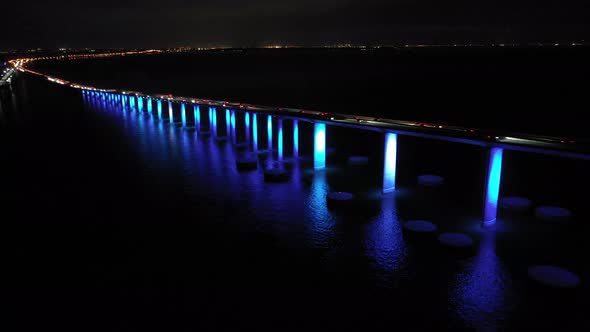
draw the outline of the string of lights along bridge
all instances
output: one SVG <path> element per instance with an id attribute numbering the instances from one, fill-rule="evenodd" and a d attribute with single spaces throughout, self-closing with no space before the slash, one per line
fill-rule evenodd
<path id="1" fill-rule="evenodd" d="M 156 120 L 186 128 L 193 127 L 200 133 L 207 132 L 218 138 L 225 137 L 234 144 L 245 144 L 254 152 L 261 152 L 259 122 L 266 120 L 266 147 L 272 152 L 274 133 L 276 133 L 276 149 L 278 161 L 282 162 L 285 156 L 283 122 L 292 121 L 292 148 L 291 153 L 294 158 L 299 158 L 299 126 L 301 121 L 313 125 L 313 163 L 315 171 L 326 168 L 326 125 L 335 125 L 359 128 L 369 130 L 377 130 L 383 133 L 384 145 L 384 156 L 382 194 L 392 193 L 396 188 L 396 168 L 398 160 L 398 136 L 401 132 L 383 128 L 338 122 L 335 117 L 318 112 L 306 112 L 295 115 L 281 109 L 267 110 L 261 107 L 240 107 L 232 110 L 226 102 L 207 102 L 178 98 L 132 94 L 125 92 L 120 93 L 94 90 L 82 89 L 82 94 L 86 97 L 112 102 L 140 113 L 148 113 L 156 117 Z M 469 144 L 476 144 L 486 148 L 488 159 L 483 197 L 482 226 L 492 226 L 496 220 L 501 180 L 503 152 L 505 148 L 501 145 L 487 142 L 449 136 L 440 136 L 426 133 L 402 131 L 406 134 L 441 139 Z M 588 159 L 588 155 L 564 151 L 541 150 L 537 147 L 531 147 L 532 150 L 550 154 L 561 154 L 567 156 Z M 244 142 L 239 142 L 236 133 L 236 118 L 243 121 L 245 132 L 243 136 Z M 225 122 L 225 126 L 218 126 L 218 118 Z M 209 123 L 202 123 L 201 119 L 205 118 L 204 111 Z M 512 149 L 524 149 L 523 147 L 511 146 Z M 241 113 L 241 117 L 236 117 L 236 113 Z M 156 112 L 152 112 L 155 106 Z"/>

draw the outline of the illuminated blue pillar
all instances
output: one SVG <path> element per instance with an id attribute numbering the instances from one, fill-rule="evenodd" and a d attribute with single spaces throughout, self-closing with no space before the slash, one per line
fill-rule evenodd
<path id="1" fill-rule="evenodd" d="M 383 193 L 389 193 L 395 191 L 396 177 L 396 169 L 397 147 L 397 133 L 385 133 L 385 151 L 384 162 L 383 185 Z"/>
<path id="2" fill-rule="evenodd" d="M 483 226 L 490 226 L 495 224 L 497 213 L 497 206 L 499 194 L 501 176 L 502 162 L 503 148 L 494 147 L 489 149 L 489 158 L 484 196 L 485 194 L 484 201 Z"/>
<path id="3" fill-rule="evenodd" d="M 267 125 L 268 143 L 268 150 L 271 150 L 271 152 L 273 147 L 272 140 L 272 117 L 273 116 L 269 115 L 267 117 Z"/>
<path id="4" fill-rule="evenodd" d="M 236 127 L 235 116 L 235 112 L 236 111 L 232 110 L 230 112 L 230 119 L 231 135 L 231 139 L 234 144 L 236 143 Z"/>
<path id="5" fill-rule="evenodd" d="M 321 169 L 325 168 L 326 158 L 326 125 L 323 123 L 315 123 L 314 126 L 314 169 Z"/>
<path id="6" fill-rule="evenodd" d="M 147 98 L 146 100 L 147 106 L 147 110 L 150 115 L 152 115 L 152 102 L 151 98 Z"/>
<path id="7" fill-rule="evenodd" d="M 141 97 L 137 97 L 138 99 L 138 110 L 139 112 L 143 112 L 143 98 Z"/>
<path id="8" fill-rule="evenodd" d="M 181 103 L 181 114 L 182 126 L 185 127 L 186 127 L 186 113 L 185 104 L 183 103 Z"/>
<path id="9" fill-rule="evenodd" d="M 245 138 L 247 143 L 249 143 L 250 139 L 250 115 L 247 111 L 245 114 Z"/>
<path id="10" fill-rule="evenodd" d="M 173 104 L 172 101 L 169 100 L 168 102 L 169 120 L 170 124 L 174 124 L 173 108 Z"/>
<path id="11" fill-rule="evenodd" d="M 277 129 L 278 131 L 277 140 L 278 157 L 279 161 L 283 161 L 283 120 L 278 118 L 277 123 Z"/>
<path id="12" fill-rule="evenodd" d="M 293 156 L 296 158 L 298 158 L 299 153 L 298 152 L 298 137 L 299 139 L 298 130 L 298 120 L 293 120 Z"/>
<path id="13" fill-rule="evenodd" d="M 212 133 L 214 137 L 217 137 L 218 132 L 217 127 L 217 111 L 215 107 L 213 107 L 210 109 L 211 119 L 211 127 Z"/>
<path id="14" fill-rule="evenodd" d="M 122 98 L 122 105 L 124 109 L 126 107 L 127 97 L 125 94 Z"/>
<path id="15" fill-rule="evenodd" d="M 162 102 L 159 98 L 157 101 L 157 107 L 158 119 L 161 120 L 162 120 Z"/>
<path id="16" fill-rule="evenodd" d="M 195 129 L 196 127 L 197 131 L 200 131 L 201 127 L 200 113 L 200 109 L 199 105 L 194 105 L 194 113 Z"/>
<path id="17" fill-rule="evenodd" d="M 226 109 L 225 114 L 226 131 L 226 135 L 229 136 L 231 135 L 230 126 L 230 110 L 228 109 Z"/>
<path id="18" fill-rule="evenodd" d="M 134 100 L 133 96 L 129 96 L 129 105 L 132 110 L 134 109 L 135 105 L 135 98 Z"/>
<path id="19" fill-rule="evenodd" d="M 253 126 L 253 149 L 255 152 L 258 151 L 258 139 L 257 120 L 257 114 L 255 113 L 253 113 L 252 128 Z"/>

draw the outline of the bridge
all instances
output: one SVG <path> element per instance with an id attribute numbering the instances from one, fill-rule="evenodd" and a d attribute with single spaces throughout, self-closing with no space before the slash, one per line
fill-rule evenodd
<path id="1" fill-rule="evenodd" d="M 326 168 L 326 126 L 340 126 L 378 132 L 383 135 L 384 145 L 384 156 L 382 194 L 392 193 L 396 188 L 396 170 L 398 159 L 404 159 L 397 152 L 399 135 L 405 135 L 479 146 L 486 151 L 488 160 L 483 197 L 481 226 L 490 226 L 496 223 L 497 212 L 501 183 L 503 150 L 511 150 L 587 160 L 590 156 L 586 145 L 569 138 L 492 131 L 438 124 L 367 117 L 348 114 L 330 113 L 301 109 L 285 108 L 169 95 L 151 94 L 133 91 L 98 88 L 79 84 L 33 71 L 25 67 L 31 59 L 22 59 L 11 62 L 16 69 L 26 73 L 43 77 L 54 83 L 80 90 L 83 96 L 116 102 L 124 106 L 141 113 L 147 112 L 155 116 L 157 120 L 184 127 L 194 127 L 198 131 L 207 130 L 216 136 L 225 136 L 231 138 L 232 143 L 237 144 L 236 127 L 238 118 L 242 120 L 246 130 L 245 143 L 254 152 L 259 151 L 259 117 L 266 118 L 267 124 L 267 146 L 273 147 L 273 132 L 277 134 L 276 141 L 278 160 L 282 161 L 284 157 L 283 140 L 284 135 L 283 126 L 284 121 L 291 121 L 293 144 L 291 153 L 294 158 L 299 158 L 299 122 L 310 123 L 314 129 L 314 144 L 313 163 L 316 170 Z M 217 120 L 221 116 L 225 121 L 226 133 L 218 131 Z M 209 123 L 200 123 L 205 111 Z"/>

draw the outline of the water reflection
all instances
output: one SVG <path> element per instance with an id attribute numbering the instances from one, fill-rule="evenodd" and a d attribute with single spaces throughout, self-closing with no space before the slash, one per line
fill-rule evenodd
<path id="1" fill-rule="evenodd" d="M 326 177 L 327 175 L 325 170 L 314 172 L 309 195 L 305 201 L 306 215 L 311 233 L 311 239 L 313 247 L 325 248 L 329 247 L 333 241 L 334 229 L 336 222 L 334 216 L 329 212 L 327 207 L 326 196 L 329 192 L 329 186 Z"/>
<path id="2" fill-rule="evenodd" d="M 465 323 L 479 331 L 495 331 L 507 315 L 509 302 L 507 295 L 511 286 L 510 279 L 503 265 L 497 256 L 495 250 L 495 231 L 482 232 L 481 242 L 477 255 L 468 261 L 463 271 L 459 272 L 456 277 L 455 282 L 451 287 L 451 302 L 455 312 Z"/>
<path id="3" fill-rule="evenodd" d="M 399 270 L 405 262 L 406 256 L 406 247 L 402 235 L 402 230 L 397 208 L 395 194 L 388 194 L 383 197 L 381 201 L 381 210 L 378 216 L 366 227 L 365 237 L 366 255 L 373 261 L 376 266 L 376 281 L 381 285 L 388 286 L 391 279 L 395 271 Z"/>

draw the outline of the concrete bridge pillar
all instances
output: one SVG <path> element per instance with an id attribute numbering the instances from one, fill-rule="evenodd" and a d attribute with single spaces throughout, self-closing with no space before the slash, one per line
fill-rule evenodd
<path id="1" fill-rule="evenodd" d="M 161 120 L 163 119 L 162 114 L 162 102 L 159 98 L 157 101 L 157 107 L 158 119 Z"/>
<path id="2" fill-rule="evenodd" d="M 252 125 L 253 129 L 252 133 L 253 135 L 253 149 L 255 152 L 258 151 L 258 137 L 257 118 L 257 114 L 255 113 L 253 113 Z"/>
<path id="3" fill-rule="evenodd" d="M 503 148 L 493 147 L 488 149 L 488 163 L 486 177 L 486 182 L 484 194 L 484 206 L 482 226 L 490 226 L 495 224 L 497 215 L 497 209 L 500 185 L 502 165 Z"/>
<path id="4" fill-rule="evenodd" d="M 201 129 L 201 122 L 200 111 L 200 107 L 199 105 L 195 105 L 193 106 L 194 114 L 194 119 L 195 127 L 198 133 Z"/>
<path id="5" fill-rule="evenodd" d="M 283 120 L 279 118 L 277 121 L 277 132 L 278 130 L 277 139 L 278 158 L 280 162 L 281 161 L 283 160 Z"/>
<path id="6" fill-rule="evenodd" d="M 314 169 L 324 169 L 326 164 L 326 123 L 315 123 L 314 126 Z"/>
<path id="7" fill-rule="evenodd" d="M 268 143 L 267 143 L 269 152 L 270 151 L 272 151 L 273 147 L 273 141 L 272 122 L 272 117 L 273 116 L 269 115 L 267 117 L 267 131 Z"/>
<path id="8" fill-rule="evenodd" d="M 171 102 L 169 99 L 168 103 L 168 107 L 169 119 L 170 124 L 174 124 L 173 106 L 172 100 Z"/>
<path id="9" fill-rule="evenodd" d="M 298 158 L 299 154 L 298 144 L 299 140 L 298 127 L 298 120 L 293 120 L 293 156 L 294 158 Z"/>
<path id="10" fill-rule="evenodd" d="M 186 116 L 186 110 L 185 103 L 181 103 L 181 117 L 182 125 L 185 129 L 187 125 Z"/>
<path id="11" fill-rule="evenodd" d="M 397 148 L 397 134 L 388 132 L 389 133 L 385 133 L 384 169 L 383 178 L 383 193 L 389 193 L 395 191 L 396 177 L 396 170 Z"/>

